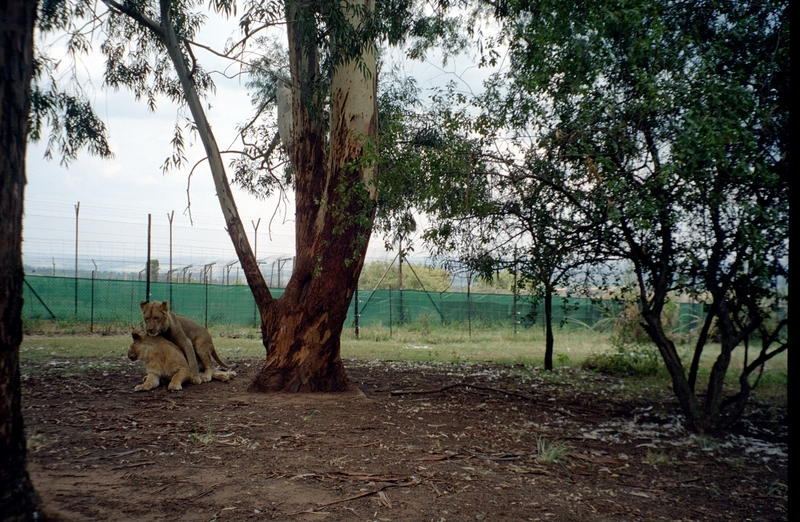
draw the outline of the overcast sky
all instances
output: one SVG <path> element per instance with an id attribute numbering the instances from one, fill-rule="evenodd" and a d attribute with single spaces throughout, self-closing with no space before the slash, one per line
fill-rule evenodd
<path id="1" fill-rule="evenodd" d="M 80 218 L 94 224 L 82 229 L 101 228 L 107 222 L 108 244 L 104 256 L 116 245 L 141 241 L 146 229 L 127 230 L 126 223 L 146 223 L 148 214 L 152 214 L 154 226 L 165 234 L 169 227 L 167 215 L 174 211 L 173 227 L 193 227 L 201 232 L 196 242 L 220 242 L 219 248 L 232 252 L 207 163 L 201 163 L 191 177 L 191 211 L 194 224 L 190 225 L 187 194 L 189 169 L 204 157 L 201 142 L 186 132 L 188 168 L 162 173 L 161 166 L 172 151 L 170 142 L 175 124 L 186 124 L 175 105 L 164 99 L 159 100 L 158 109 L 153 113 L 129 91 L 115 91 L 102 85 L 102 57 L 94 54 L 81 63 L 85 78 L 84 86 L 98 115 L 107 123 L 114 159 L 102 160 L 84 152 L 66 168 L 56 160 L 44 160 L 44 143 L 29 144 L 27 158 L 27 184 L 25 194 L 24 252 L 26 262 L 34 257 L 61 253 L 74 256 L 74 233 L 75 205 L 80 202 Z M 258 231 L 258 256 L 268 253 L 278 256 L 294 251 L 293 205 L 280 205 L 278 199 L 260 200 L 234 187 L 237 206 L 250 234 L 254 231 L 253 223 L 261 219 Z M 251 104 L 242 80 L 231 80 L 215 75 L 217 91 L 208 98 L 208 117 L 220 147 L 224 149 L 235 142 L 236 127 L 251 116 Z M 391 59 L 399 60 L 408 75 L 415 77 L 423 90 L 461 77 L 470 83 L 463 88 L 479 89 L 484 72 L 474 67 L 469 57 L 452 60 L 444 68 L 434 59 L 426 63 L 403 61 L 401 51 L 390 52 Z M 228 24 L 203 32 L 198 40 L 220 48 L 235 26 Z M 393 258 L 395 253 L 386 253 L 381 237 L 372 237 L 368 258 Z M 199 49 L 196 56 L 206 70 L 222 69 L 226 64 Z M 102 230 L 95 230 L 91 243 L 81 248 L 87 256 L 101 256 L 90 244 L 105 241 Z M 60 41 L 49 46 L 50 53 L 58 56 Z M 229 254 L 207 254 L 224 258 Z"/>

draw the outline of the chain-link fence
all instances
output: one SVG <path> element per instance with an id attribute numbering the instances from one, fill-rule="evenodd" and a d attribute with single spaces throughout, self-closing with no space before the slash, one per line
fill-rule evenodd
<path id="1" fill-rule="evenodd" d="M 152 300 L 168 300 L 174 311 L 207 325 L 258 326 L 259 319 L 255 304 L 226 231 L 217 218 L 199 215 L 192 220 L 185 214 L 148 215 L 137 209 L 126 210 L 29 200 L 26 204 L 23 252 L 26 274 L 24 319 L 74 322 L 138 324 L 141 319 L 139 303 L 145 299 L 148 250 L 150 254 L 150 295 Z M 503 325 L 510 329 L 543 323 L 543 310 L 526 299 L 507 294 L 479 294 L 462 291 L 438 292 L 384 290 L 366 291 L 361 289 L 351 302 L 346 327 L 424 323 L 428 324 Z M 260 225 L 261 219 L 253 219 L 248 230 L 262 272 L 274 296 L 280 296 L 293 271 L 294 238 L 287 235 L 273 234 L 268 224 Z M 588 299 L 569 299 L 564 307 L 561 299 L 556 299 L 553 322 L 600 329 L 624 317 L 619 304 L 612 301 L 598 302 Z M 695 328 L 704 315 L 700 304 L 681 303 L 675 311 L 672 326 L 683 333 Z M 467 290 L 460 278 L 453 288 Z"/>
<path id="2" fill-rule="evenodd" d="M 528 327 L 543 323 L 542 307 L 535 307 L 528 300 L 511 295 L 462 293 L 458 292 L 432 293 L 412 290 L 396 291 L 388 290 L 366 291 L 360 290 L 351 301 L 346 326 L 355 327 L 357 317 L 359 327 L 423 323 L 431 325 L 442 324 L 458 324 L 482 326 Z M 146 283 L 142 281 L 124 281 L 28 275 L 25 280 L 23 320 L 50 320 L 72 322 L 138 324 L 141 320 L 139 303 L 145 299 Z M 260 322 L 253 297 L 248 287 L 244 285 L 151 282 L 151 299 L 160 301 L 168 300 L 172 310 L 206 325 L 258 326 Z M 609 327 L 622 313 L 620 305 L 613 301 L 598 302 L 588 299 L 569 299 L 564 307 L 560 298 L 552 310 L 556 325 L 564 320 L 570 325 L 598 329 Z M 685 331 L 696 327 L 703 316 L 701 304 L 682 303 L 677 310 L 675 329 Z M 283 288 L 271 288 L 274 297 L 282 296 Z"/>

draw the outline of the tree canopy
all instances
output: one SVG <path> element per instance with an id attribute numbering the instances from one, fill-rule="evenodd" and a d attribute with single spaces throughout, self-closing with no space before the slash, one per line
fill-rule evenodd
<path id="1" fill-rule="evenodd" d="M 592 205 L 589 222 L 604 227 L 602 249 L 608 256 L 626 260 L 636 276 L 631 291 L 638 296 L 644 327 L 661 352 L 688 422 L 698 430 L 725 428 L 739 417 L 753 383 L 748 377 L 767 360 L 788 347 L 783 341 L 788 281 L 788 137 L 789 23 L 787 2 L 667 2 L 644 0 L 589 3 L 558 2 L 508 3 L 510 16 L 503 22 L 512 61 L 506 93 L 494 90 L 515 128 L 541 122 L 541 144 L 550 158 L 566 162 L 569 177 L 563 185 Z M 662 311 L 669 298 L 684 293 L 708 305 L 688 372 L 663 328 Z M 756 335 L 763 345 L 754 358 L 746 354 L 738 392 L 726 397 L 721 387 L 733 350 Z M 722 348 L 709 377 L 703 399 L 696 393 L 699 359 L 713 326 L 720 334 Z"/>
<path id="2" fill-rule="evenodd" d="M 613 0 L 590 2 L 544 0 L 520 2 L 490 2 L 501 30 L 485 50 L 490 59 L 506 47 L 508 66 L 490 78 L 482 95 L 466 101 L 453 93 L 429 111 L 437 124 L 426 129 L 425 140 L 403 140 L 418 145 L 422 175 L 396 182 L 433 225 L 425 233 L 435 253 L 457 252 L 479 272 L 488 273 L 508 265 L 512 245 L 525 261 L 522 281 L 546 291 L 554 276 L 593 262 L 613 261 L 618 277 L 606 288 L 637 299 L 644 328 L 660 350 L 688 424 L 698 431 L 724 429 L 739 417 L 765 361 L 787 349 L 788 215 L 789 23 L 787 2 L 671 2 L 656 0 Z M 690 362 L 685 366 L 663 325 L 664 305 L 683 294 L 707 305 Z M 712 333 L 721 340 L 721 351 L 700 393 L 699 361 Z M 722 385 L 735 348 L 746 350 L 737 392 L 725 395 Z M 762 346 L 751 355 L 750 341 L 757 339 Z"/>

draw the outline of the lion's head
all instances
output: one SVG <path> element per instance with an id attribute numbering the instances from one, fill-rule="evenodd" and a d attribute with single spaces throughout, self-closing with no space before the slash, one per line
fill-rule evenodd
<path id="1" fill-rule="evenodd" d="M 140 343 L 147 339 L 134 330 L 132 333 L 133 341 L 128 351 L 128 356 L 131 361 L 136 361 L 141 357 L 140 350 Z"/>
<path id="2" fill-rule="evenodd" d="M 152 336 L 156 336 L 163 333 L 169 329 L 169 322 L 170 322 L 168 301 L 160 302 L 156 301 L 149 303 L 143 300 L 140 305 L 147 335 Z"/>

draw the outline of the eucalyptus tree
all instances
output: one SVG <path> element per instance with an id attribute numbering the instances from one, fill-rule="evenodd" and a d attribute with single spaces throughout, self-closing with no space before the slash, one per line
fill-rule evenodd
<path id="1" fill-rule="evenodd" d="M 231 162 L 235 181 L 260 195 L 289 190 L 294 191 L 296 248 L 294 271 L 284 292 L 278 299 L 271 295 L 251 249 L 233 197 L 223 154 L 215 139 L 203 107 L 203 96 L 215 87 L 211 76 L 196 57 L 197 48 L 211 49 L 196 41 L 206 16 L 195 9 L 204 2 L 192 0 L 103 0 L 98 4 L 84 0 L 59 4 L 64 19 L 82 19 L 86 24 L 74 23 L 69 42 L 78 52 L 90 48 L 92 34 L 102 35 L 101 50 L 106 58 L 105 84 L 117 88 L 128 88 L 154 108 L 158 96 L 165 96 L 189 110 L 191 128 L 201 138 L 228 231 L 259 310 L 267 357 L 250 390 L 337 391 L 352 389 L 339 356 L 341 330 L 363 263 L 363 256 L 372 230 L 378 191 L 378 135 L 376 43 L 380 38 L 392 44 L 417 39 L 411 50 L 423 54 L 439 29 L 453 25 L 444 14 L 450 3 L 435 4 L 429 13 L 413 2 L 382 2 L 377 9 L 374 0 L 301 2 L 296 0 L 244 1 L 239 16 L 240 37 L 225 50 L 210 50 L 239 64 L 247 75 L 255 104 L 253 119 L 241 129 L 243 148 Z M 211 0 L 208 5 L 213 16 L 234 16 L 240 8 L 230 0 Z M 175 150 L 165 166 L 182 166 L 184 137 L 176 127 Z M 277 27 L 286 32 L 285 47 L 264 35 Z"/>
<path id="2" fill-rule="evenodd" d="M 638 297 L 642 324 L 662 355 L 688 426 L 698 431 L 725 429 L 740 417 L 765 362 L 786 350 L 788 290 L 788 126 L 789 30 L 788 1 L 736 2 L 635 0 L 587 2 L 546 0 L 519 2 L 512 0 L 492 3 L 503 29 L 498 40 L 507 43 L 510 65 L 493 87 L 497 112 L 522 115 L 518 122 L 538 122 L 539 147 L 566 164 L 567 185 L 579 191 L 594 225 L 602 227 L 603 254 L 626 260 L 636 277 L 630 290 Z M 666 302 L 683 294 L 705 303 L 705 313 L 687 369 L 661 318 Z M 722 342 L 702 392 L 699 366 L 713 330 Z M 736 393 L 726 395 L 722 387 L 734 351 L 742 345 L 744 354 Z M 760 349 L 750 353 L 750 340 L 760 340 Z"/>
<path id="3" fill-rule="evenodd" d="M 377 134 L 377 124 L 374 4 L 371 0 L 352 0 L 344 2 L 245 2 L 239 25 L 243 32 L 240 42 L 228 49 L 216 51 L 249 67 L 246 51 L 270 27 L 285 26 L 287 50 L 280 92 L 284 102 L 279 105 L 283 151 L 291 165 L 291 186 L 295 189 L 297 249 L 293 275 L 280 299 L 272 296 L 259 269 L 239 215 L 227 175 L 223 155 L 204 110 L 203 98 L 215 85 L 194 53 L 202 44 L 195 41 L 206 16 L 195 10 L 202 2 L 162 0 L 125 1 L 101 0 L 105 9 L 80 1 L 64 8 L 64 17 L 83 17 L 87 25 L 77 27 L 69 38 L 86 49 L 91 43 L 85 27 L 101 27 L 103 38 L 100 48 L 106 59 L 105 84 L 115 88 L 128 88 L 154 108 L 158 96 L 165 96 L 189 110 L 192 129 L 202 141 L 226 226 L 261 315 L 263 341 L 267 351 L 266 363 L 251 386 L 251 390 L 339 391 L 351 388 L 339 356 L 339 336 L 363 260 L 363 253 L 370 233 L 377 188 L 375 162 L 371 158 Z M 238 6 L 225 0 L 212 0 L 208 5 L 215 15 L 232 16 Z M 178 128 L 171 164 L 178 167 L 183 161 L 183 138 Z"/>

